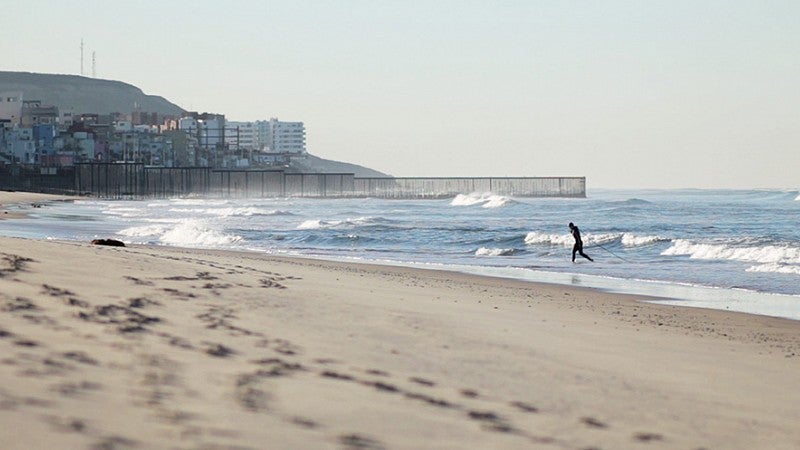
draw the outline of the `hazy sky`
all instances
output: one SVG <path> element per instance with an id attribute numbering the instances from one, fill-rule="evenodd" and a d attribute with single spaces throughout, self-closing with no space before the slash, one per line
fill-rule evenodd
<path id="1" fill-rule="evenodd" d="M 400 1 L 205 1 L 147 1 L 0 0 L 0 70 L 80 74 L 80 38 L 85 42 L 84 72 L 91 76 L 91 53 L 97 53 L 97 77 L 128 82 L 150 94 L 161 95 L 187 109 L 223 113 L 231 120 L 279 119 L 306 122 L 308 152 L 326 158 L 357 163 L 398 176 L 586 176 L 588 187 L 800 188 L 800 1 L 673 1 Z"/>

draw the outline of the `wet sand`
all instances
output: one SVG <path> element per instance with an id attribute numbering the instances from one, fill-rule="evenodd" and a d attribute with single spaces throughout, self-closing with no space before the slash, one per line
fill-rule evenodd
<path id="1" fill-rule="evenodd" d="M 112 247 L 0 237 L 0 448 L 206 448 L 223 449 L 301 448 L 392 449 L 535 448 L 572 449 L 681 448 L 792 449 L 800 447 L 800 396 L 796 384 L 800 367 L 800 322 L 719 311 L 644 303 L 643 298 L 570 287 L 490 278 L 440 271 L 343 263 L 245 253 L 140 246 Z"/>
<path id="2" fill-rule="evenodd" d="M 28 210 L 39 207 L 44 203 L 58 201 L 72 200 L 76 197 L 57 195 L 15 191 L 0 191 L 0 220 L 19 218 L 25 217 Z"/>

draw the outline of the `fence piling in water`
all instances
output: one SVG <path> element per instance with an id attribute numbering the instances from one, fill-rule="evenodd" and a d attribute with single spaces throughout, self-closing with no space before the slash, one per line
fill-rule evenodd
<path id="1" fill-rule="evenodd" d="M 228 198 L 289 197 L 371 197 L 405 199 L 414 198 L 437 198 L 477 192 L 522 197 L 586 197 L 586 177 L 443 177 L 357 178 L 351 173 L 293 173 L 280 170 L 241 170 L 213 169 L 206 167 L 150 167 L 134 163 L 87 163 L 54 171 L 36 167 L 0 172 L 0 188 L 8 189 L 88 195 L 103 198 L 146 198 L 193 197 Z"/>

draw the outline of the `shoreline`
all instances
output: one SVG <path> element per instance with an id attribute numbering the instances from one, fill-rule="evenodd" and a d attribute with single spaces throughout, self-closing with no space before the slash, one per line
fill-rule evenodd
<path id="1" fill-rule="evenodd" d="M 541 271 L 518 267 L 455 265 L 436 265 L 397 261 L 338 258 L 321 255 L 290 255 L 285 256 L 349 263 L 419 268 L 423 270 L 444 270 L 505 279 L 552 284 L 570 287 L 583 287 L 616 294 L 650 297 L 652 302 L 691 308 L 704 308 L 725 311 L 733 311 L 767 317 L 774 317 L 800 320 L 800 295 L 795 295 L 738 289 L 683 284 L 666 281 L 608 277 L 577 273 Z M 39 207 L 52 202 L 73 201 L 81 197 L 16 191 L 0 191 L 0 218 L 24 218 L 28 216 L 27 208 Z M 4 206 L 17 209 L 9 212 Z"/>
<path id="2" fill-rule="evenodd" d="M 314 259 L 325 261 L 395 267 L 405 267 L 423 270 L 435 270 L 468 274 L 480 277 L 485 277 L 590 290 L 612 294 L 645 298 L 650 303 L 723 311 L 800 321 L 800 295 L 794 295 L 738 289 L 674 283 L 666 281 L 618 278 L 576 273 L 542 271 L 517 267 L 454 265 L 432 265 L 428 264 L 379 260 L 375 261 L 360 259 L 340 259 L 302 255 L 286 255 L 290 257 Z M 725 302 L 724 307 L 713 304 Z"/>
<path id="3" fill-rule="evenodd" d="M 793 320 L 722 311 L 646 303 L 647 297 L 604 292 L 593 289 L 481 276 L 455 272 L 231 251 L 152 246 L 104 247 L 86 243 L 1 237 L 0 248 L 0 446 L 8 449 L 107 446 L 122 448 L 206 447 L 211 448 L 517 448 L 796 448 L 800 443 L 800 397 L 795 386 L 800 363 L 800 323 Z"/>
<path id="4" fill-rule="evenodd" d="M 78 198 L 65 195 L 59 195 L 18 191 L 0 191 L 0 220 L 11 219 L 18 219 L 27 217 L 27 213 L 21 208 L 28 207 L 37 207 L 43 204 L 60 201 L 70 201 Z"/>

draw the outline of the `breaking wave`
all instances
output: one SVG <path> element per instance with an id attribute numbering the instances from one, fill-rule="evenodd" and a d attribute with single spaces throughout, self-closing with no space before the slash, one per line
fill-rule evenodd
<path id="1" fill-rule="evenodd" d="M 193 247 L 215 247 L 233 244 L 242 240 L 241 236 L 223 233 L 208 227 L 204 222 L 194 220 L 190 220 L 171 225 L 152 225 L 132 227 L 119 231 L 117 234 L 134 238 L 150 238 L 149 241 L 171 245 Z"/>
<path id="2" fill-rule="evenodd" d="M 490 248 L 482 247 L 475 251 L 475 256 L 487 256 L 491 257 L 504 256 L 511 256 L 515 254 L 516 250 L 512 248 Z"/>
<path id="3" fill-rule="evenodd" d="M 628 247 L 639 247 L 646 246 L 654 244 L 658 242 L 664 242 L 670 240 L 659 236 L 639 236 L 627 233 L 624 233 L 621 238 L 621 242 L 623 246 Z"/>
<path id="4" fill-rule="evenodd" d="M 377 225 L 385 220 L 378 217 L 360 217 L 355 219 L 335 220 L 330 220 L 330 221 L 314 219 L 305 221 L 296 227 L 297 230 L 323 229 L 353 227 Z"/>
<path id="5" fill-rule="evenodd" d="M 242 240 L 241 236 L 223 233 L 213 229 L 209 228 L 201 222 L 195 221 L 187 221 L 178 225 L 161 235 L 159 240 L 165 244 L 181 246 L 191 246 L 214 247 L 228 245 L 238 242 Z"/>
<path id="6" fill-rule="evenodd" d="M 547 234 L 536 232 L 529 232 L 524 239 L 524 243 L 527 245 L 548 245 L 571 246 L 574 241 L 571 235 Z"/>
<path id="7" fill-rule="evenodd" d="M 489 193 L 473 193 L 469 194 L 459 194 L 449 203 L 453 206 L 469 206 L 480 205 L 485 208 L 496 208 L 505 206 L 514 203 L 514 200 L 506 196 L 496 195 Z"/>
<path id="8" fill-rule="evenodd" d="M 784 274 L 800 275 L 800 265 L 796 265 L 775 263 L 770 263 L 751 267 L 745 270 L 748 272 L 777 273 Z"/>
<path id="9" fill-rule="evenodd" d="M 735 246 L 728 244 L 719 244 L 697 243 L 682 239 L 672 240 L 672 245 L 660 254 L 667 256 L 688 256 L 693 259 L 716 260 L 733 260 L 766 264 L 800 264 L 800 247 L 770 245 L 762 246 Z"/>
<path id="10" fill-rule="evenodd" d="M 574 240 L 571 234 L 548 234 L 536 232 L 529 232 L 524 239 L 525 245 L 551 245 L 573 247 Z M 585 247 L 588 246 L 613 242 L 621 238 L 624 234 L 616 233 L 609 233 L 605 234 L 588 234 L 582 236 L 582 240 Z"/>

